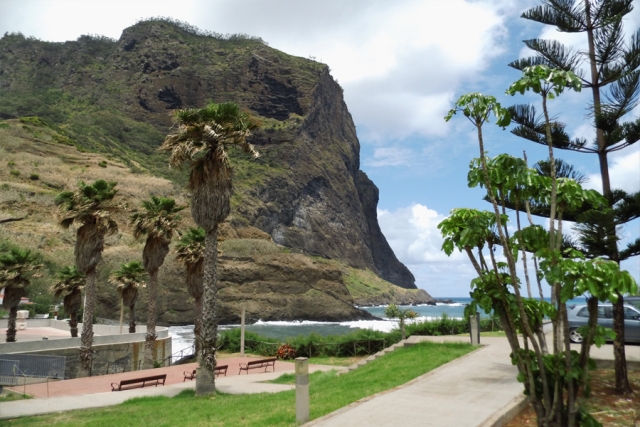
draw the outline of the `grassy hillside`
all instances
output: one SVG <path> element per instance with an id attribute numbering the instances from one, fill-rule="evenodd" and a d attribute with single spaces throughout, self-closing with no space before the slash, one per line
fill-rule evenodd
<path id="1" fill-rule="evenodd" d="M 54 204 L 55 196 L 61 191 L 75 189 L 79 181 L 91 182 L 98 179 L 118 181 L 118 198 L 123 210 L 115 216 L 119 226 L 119 233 L 106 239 L 102 265 L 99 269 L 98 287 L 108 294 L 114 293 L 107 281 L 110 272 L 124 262 L 141 259 L 143 243 L 133 238 L 128 221 L 129 215 L 140 206 L 140 200 L 156 195 L 175 198 L 180 204 L 188 204 L 187 195 L 181 187 L 164 178 L 158 177 L 106 155 L 81 151 L 66 142 L 55 126 L 49 126 L 33 118 L 0 121 L 0 158 L 3 163 L 0 168 L 0 218 L 25 218 L 20 221 L 0 224 L 0 245 L 32 249 L 38 252 L 45 266 L 42 277 L 34 280 L 28 291 L 29 297 L 38 304 L 38 312 L 44 312 L 55 302 L 49 290 L 56 272 L 61 266 L 74 264 L 75 231 L 61 229 L 56 222 L 57 208 Z M 219 245 L 224 257 L 253 258 L 270 254 L 285 254 L 291 251 L 269 241 L 269 235 L 247 225 L 244 219 L 236 215 L 230 217 L 222 232 L 228 238 Z M 381 279 L 371 272 L 352 268 L 338 261 L 314 257 L 314 261 L 338 266 L 343 273 L 343 280 L 354 298 L 373 295 L 396 295 L 407 291 Z M 184 212 L 184 229 L 194 225 L 187 208 Z M 247 174 L 240 162 L 239 174 Z M 145 307 L 139 304 L 140 314 Z M 184 301 L 188 300 L 185 290 Z M 167 258 L 175 256 L 171 252 Z"/>

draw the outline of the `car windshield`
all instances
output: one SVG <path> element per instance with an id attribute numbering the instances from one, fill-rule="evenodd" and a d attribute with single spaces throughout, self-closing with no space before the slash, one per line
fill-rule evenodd
<path id="1" fill-rule="evenodd" d="M 625 302 L 634 306 L 640 310 L 640 299 L 632 299 L 634 300 L 625 301 Z"/>

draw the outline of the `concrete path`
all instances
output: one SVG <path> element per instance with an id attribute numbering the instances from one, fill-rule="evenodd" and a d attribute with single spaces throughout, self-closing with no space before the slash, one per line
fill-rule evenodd
<path id="1" fill-rule="evenodd" d="M 422 426 L 454 427 L 479 426 L 498 412 L 521 399 L 523 387 L 516 381 L 517 369 L 511 365 L 509 356 L 510 350 L 505 338 L 483 338 L 481 343 L 486 344 L 474 352 L 456 360 L 395 389 L 364 399 L 340 410 L 306 424 L 304 426 L 331 427 L 362 425 L 370 427 L 399 425 L 403 427 Z M 469 341 L 461 337 L 410 337 L 416 340 L 443 341 Z"/>

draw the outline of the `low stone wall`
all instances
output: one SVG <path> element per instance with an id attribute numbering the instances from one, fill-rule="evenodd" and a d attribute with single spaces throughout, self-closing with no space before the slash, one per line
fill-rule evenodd
<path id="1" fill-rule="evenodd" d="M 101 325 L 94 325 L 94 340 L 93 347 L 95 352 L 91 375 L 101 375 L 126 371 L 134 371 L 140 369 L 144 356 L 144 349 L 146 329 L 146 325 L 137 325 L 137 332 L 133 334 L 125 333 L 119 335 L 119 326 Z M 66 357 L 65 379 L 76 378 L 79 364 L 79 349 L 81 342 L 80 338 L 64 338 L 7 343 L 0 343 L 0 355 L 15 353 L 25 353 L 37 355 L 43 355 L 62 356 Z M 156 327 L 157 336 L 155 348 L 154 360 L 160 362 L 172 355 L 172 344 L 167 327 Z M 27 319 L 27 328 L 48 327 L 68 331 L 69 327 L 66 322 L 49 319 Z M 0 328 L 7 328 L 7 321 L 3 319 L 0 323 Z M 83 325 L 79 324 L 79 332 Z"/>
<path id="2" fill-rule="evenodd" d="M 142 366 L 144 355 L 144 341 L 138 342 L 122 343 L 99 345 L 94 344 L 94 358 L 91 371 L 91 376 L 93 376 L 140 370 Z M 65 356 L 65 370 L 64 379 L 76 378 L 79 368 L 79 351 L 78 347 L 50 349 L 35 351 L 17 351 L 14 353 L 25 353 L 37 355 L 60 356 Z M 160 362 L 172 355 L 171 337 L 156 340 L 155 353 L 154 359 Z M 5 358 L 10 359 L 10 354 L 6 354 Z M 0 353 L 0 358 L 3 357 Z"/>

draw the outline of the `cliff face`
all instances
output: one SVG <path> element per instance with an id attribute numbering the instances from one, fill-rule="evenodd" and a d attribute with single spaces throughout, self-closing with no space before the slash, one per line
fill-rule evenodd
<path id="1" fill-rule="evenodd" d="M 341 260 L 356 268 L 373 270 L 381 277 L 404 288 L 415 288 L 414 277 L 404 265 L 398 261 L 379 228 L 376 213 L 378 190 L 359 168 L 359 144 L 352 119 L 344 102 L 340 86 L 332 79 L 326 66 L 317 62 L 284 54 L 258 41 L 240 38 L 224 39 L 200 35 L 165 21 L 147 21 L 126 29 L 118 41 L 84 36 L 74 42 L 50 43 L 27 39 L 19 35 L 5 35 L 0 43 L 0 119 L 37 115 L 57 124 L 62 142 L 122 159 L 135 171 L 147 171 L 184 182 L 184 173 L 166 170 L 166 158 L 155 151 L 172 124 L 171 111 L 177 108 L 202 107 L 208 102 L 234 101 L 262 120 L 262 127 L 250 138 L 262 155 L 254 162 L 232 154 L 236 175 L 231 222 L 237 225 L 252 225 L 269 233 L 276 243 L 312 255 Z"/>

